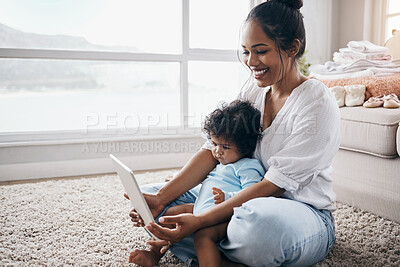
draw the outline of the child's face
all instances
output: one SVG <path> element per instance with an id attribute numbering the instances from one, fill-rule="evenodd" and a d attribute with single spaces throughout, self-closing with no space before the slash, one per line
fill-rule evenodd
<path id="1" fill-rule="evenodd" d="M 243 157 L 243 156 L 238 150 L 236 146 L 232 143 L 226 140 L 225 138 L 221 137 L 216 137 L 215 135 L 211 135 L 212 149 L 212 153 L 215 159 L 217 159 L 220 163 L 225 165 L 231 163 L 233 163 L 237 161 Z"/>
<path id="2" fill-rule="evenodd" d="M 260 24 L 253 21 L 249 21 L 243 26 L 242 37 L 243 61 L 252 72 L 258 86 L 264 87 L 276 84 L 284 77 L 284 73 L 282 73 L 282 67 L 287 71 L 288 55 L 284 52 L 279 52 L 274 41 L 269 38 L 264 32 Z"/>

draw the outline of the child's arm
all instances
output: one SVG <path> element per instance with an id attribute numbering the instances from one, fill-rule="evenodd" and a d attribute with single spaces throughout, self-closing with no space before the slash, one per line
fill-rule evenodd
<path id="1" fill-rule="evenodd" d="M 225 192 L 218 188 L 214 187 L 212 188 L 212 192 L 214 195 L 214 204 L 218 204 L 221 203 L 226 200 L 232 197 L 241 191 L 233 192 Z"/>
<path id="2" fill-rule="evenodd" d="M 214 187 L 212 188 L 212 192 L 214 196 L 214 204 L 218 204 L 223 202 L 225 199 L 225 194 L 221 189 Z"/>
<path id="3" fill-rule="evenodd" d="M 240 181 L 242 190 L 247 188 L 263 180 L 263 175 L 264 177 L 265 172 L 259 161 L 254 159 L 250 159 L 252 160 L 249 160 L 238 169 L 237 174 L 240 178 Z M 233 191 L 232 196 L 236 195 L 236 194 L 240 192 L 234 192 Z"/>

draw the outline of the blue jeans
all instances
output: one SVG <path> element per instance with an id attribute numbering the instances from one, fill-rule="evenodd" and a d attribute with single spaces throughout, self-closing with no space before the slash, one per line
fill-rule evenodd
<path id="1" fill-rule="evenodd" d="M 323 260 L 328 254 L 336 240 L 333 216 L 328 210 L 318 210 L 309 205 L 296 201 L 284 198 L 265 197 L 253 199 L 234 209 L 234 213 L 228 225 L 227 236 L 219 245 L 222 252 L 231 260 L 251 266 L 308 266 Z M 188 265 L 196 264 L 197 260 L 193 242 L 193 236 L 189 236 L 171 247 L 171 252 Z M 197 186 L 170 203 L 163 212 L 168 208 L 172 206 L 187 203 L 193 203 L 198 195 L 201 186 Z M 144 185 L 141 191 L 155 194 L 165 183 Z"/>

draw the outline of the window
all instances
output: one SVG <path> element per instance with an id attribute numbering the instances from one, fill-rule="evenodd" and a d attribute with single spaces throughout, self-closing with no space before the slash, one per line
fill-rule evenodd
<path id="1" fill-rule="evenodd" d="M 223 0 L 224 1 L 202 0 L 192 0 L 190 3 L 190 21 L 189 25 L 190 37 L 190 48 L 217 49 L 223 49 L 236 50 L 239 39 L 239 30 L 240 22 L 245 19 L 248 12 L 249 3 L 246 1 L 235 1 L 235 2 Z"/>
<path id="2" fill-rule="evenodd" d="M 73 0 L 2 0 L 0 12 L 0 119 L 0 181 L 49 177 L 56 177 L 113 172 L 108 155 L 114 153 L 127 158 L 128 165 L 135 170 L 178 167 L 183 165 L 203 143 L 203 139 L 198 135 L 203 117 L 214 109 L 220 100 L 231 101 L 250 75 L 237 59 L 238 34 L 240 25 L 256 1 L 204 0 L 87 0 L 83 1 Z"/>
<path id="3" fill-rule="evenodd" d="M 189 107 L 188 126 L 200 127 L 202 120 L 208 113 L 216 108 L 220 104 L 234 100 L 238 93 L 241 85 L 248 79 L 248 73 L 244 70 L 243 66 L 234 62 L 220 62 L 198 61 L 191 61 L 189 64 L 189 96 L 188 103 Z M 207 76 L 207 80 L 203 78 Z"/>
<path id="4" fill-rule="evenodd" d="M 392 38 L 392 31 L 395 30 L 400 30 L 400 1 L 396 0 L 387 0 L 386 2 L 385 27 L 385 40 L 388 40 L 391 36 Z"/>
<path id="5" fill-rule="evenodd" d="M 220 100 L 230 101 L 234 98 L 248 77 L 246 70 L 238 61 L 236 54 L 239 37 L 239 29 L 250 8 L 250 1 L 208 0 L 156 0 L 152 1 L 132 0 L 99 1 L 95 0 L 80 1 L 60 0 L 56 1 L 4 0 L 0 12 L 0 110 L 0 132 L 4 141 L 18 133 L 40 134 L 44 132 L 67 132 L 80 131 L 86 139 L 88 131 L 105 131 L 109 133 L 117 129 L 124 134 L 139 133 L 142 128 L 152 127 L 153 129 L 199 127 L 204 116 L 214 109 Z"/>

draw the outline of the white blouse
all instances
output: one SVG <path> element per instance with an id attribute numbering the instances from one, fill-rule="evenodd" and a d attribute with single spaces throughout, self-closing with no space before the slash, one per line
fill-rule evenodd
<path id="1" fill-rule="evenodd" d="M 326 86 L 316 79 L 309 79 L 294 89 L 268 128 L 263 131 L 263 135 L 256 148 L 253 156 L 260 161 L 266 171 L 264 178 L 287 191 L 281 196 L 309 204 L 319 209 L 335 210 L 333 202 L 337 199 L 332 187 L 332 170 L 331 163 L 339 148 L 340 140 L 340 119 L 339 110 L 335 99 Z M 263 115 L 265 104 L 265 96 L 271 87 L 261 88 L 254 83 L 240 92 L 238 99 L 250 101 Z M 202 148 L 211 149 L 211 144 L 207 143 Z"/>

